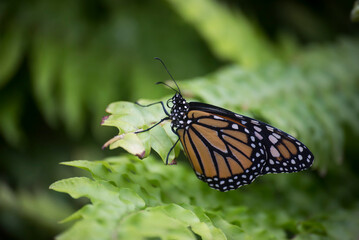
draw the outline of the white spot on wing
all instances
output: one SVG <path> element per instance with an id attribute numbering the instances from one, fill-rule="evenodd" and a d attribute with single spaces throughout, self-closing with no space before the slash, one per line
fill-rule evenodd
<path id="1" fill-rule="evenodd" d="M 269 137 L 269 140 L 273 143 L 271 144 L 276 144 L 278 141 L 279 140 L 272 135 L 274 134 L 270 135 L 269 135 L 268 139 Z"/>
<path id="2" fill-rule="evenodd" d="M 280 154 L 277 149 L 273 146 L 271 146 L 270 151 L 272 156 L 275 157 L 279 157 L 280 155 Z"/>
<path id="3" fill-rule="evenodd" d="M 255 132 L 255 136 L 260 140 L 264 139 L 263 138 L 256 130 Z"/>
<path id="4" fill-rule="evenodd" d="M 278 139 L 282 138 L 281 137 L 279 134 L 275 133 L 272 133 L 274 134 L 272 135 Z"/>
<path id="5" fill-rule="evenodd" d="M 232 124 L 232 128 L 234 129 L 238 129 L 238 125 L 236 124 Z"/>
<path id="6" fill-rule="evenodd" d="M 273 130 L 273 127 L 266 126 L 266 127 L 269 131 L 273 132 L 274 128 Z"/>

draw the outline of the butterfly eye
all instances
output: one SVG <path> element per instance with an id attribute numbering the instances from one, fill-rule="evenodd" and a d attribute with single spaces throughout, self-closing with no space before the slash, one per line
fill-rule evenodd
<path id="1" fill-rule="evenodd" d="M 173 104 L 173 100 L 171 99 L 169 99 L 166 104 L 168 108 L 172 108 Z"/>

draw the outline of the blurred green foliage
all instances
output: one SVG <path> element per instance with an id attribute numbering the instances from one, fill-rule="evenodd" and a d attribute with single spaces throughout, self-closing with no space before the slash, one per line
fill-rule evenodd
<path id="1" fill-rule="evenodd" d="M 112 238 L 118 236 L 178 238 L 233 239 L 240 237 L 278 239 L 354 239 L 358 237 L 358 164 L 356 160 L 358 134 L 358 52 L 357 25 L 349 21 L 350 16 L 355 21 L 356 7 L 351 0 L 306 3 L 297 0 L 249 1 L 181 1 L 177 0 L 149 1 L 44 1 L 5 1 L 0 3 L 0 237 L 7 239 L 49 239 L 63 231 L 59 238 L 67 239 Z M 113 101 L 163 98 L 169 91 L 153 84 L 168 77 L 160 66 L 151 59 L 156 56 L 164 59 L 176 79 L 191 79 L 180 83 L 187 97 L 214 104 L 270 122 L 298 137 L 312 149 L 316 156 L 315 171 L 290 175 L 266 176 L 247 187 L 225 195 L 210 189 L 195 178 L 188 166 L 182 166 L 185 159 L 177 166 L 166 168 L 154 153 L 141 162 L 128 155 L 111 158 L 104 157 L 122 152 L 101 151 L 100 147 L 107 139 L 116 134 L 111 128 L 100 128 L 101 118 L 107 105 Z M 121 146 L 133 153 L 144 148 L 148 157 L 152 147 L 162 158 L 175 138 L 165 126 L 137 139 L 133 136 L 113 143 L 113 147 Z M 131 131 L 131 127 L 149 127 L 163 113 L 155 107 L 144 111 L 150 114 L 133 122 L 128 114 L 137 108 L 127 103 L 119 110 L 117 102 L 107 108 L 112 115 L 104 124 L 118 127 L 122 134 Z M 85 197 L 92 201 L 67 220 L 79 219 L 73 226 L 56 223 L 88 200 L 72 201 L 64 195 L 45 190 L 50 183 L 64 178 L 51 186 L 55 190 L 68 193 L 73 197 Z M 58 167 L 57 163 L 74 159 L 106 159 L 97 162 L 83 161 L 66 163 L 86 170 L 91 177 L 71 178 L 82 173 L 71 168 Z"/>
<path id="2" fill-rule="evenodd" d="M 355 1 L 354 6 L 351 13 L 351 17 L 352 21 L 356 21 L 355 22 L 359 21 L 359 1 Z"/>

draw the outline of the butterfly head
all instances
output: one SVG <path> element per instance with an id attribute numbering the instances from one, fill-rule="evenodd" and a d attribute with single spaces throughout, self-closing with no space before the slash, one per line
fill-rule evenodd
<path id="1" fill-rule="evenodd" d="M 174 130 L 178 129 L 179 128 L 185 128 L 187 121 L 187 113 L 189 110 L 189 105 L 185 99 L 183 98 L 181 94 L 177 92 L 169 101 L 173 104 L 171 108 L 170 118 L 172 122 L 171 125 Z"/>

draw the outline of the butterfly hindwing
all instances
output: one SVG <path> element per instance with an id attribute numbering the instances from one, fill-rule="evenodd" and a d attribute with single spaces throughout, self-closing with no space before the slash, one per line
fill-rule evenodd
<path id="1" fill-rule="evenodd" d="M 312 165 L 314 157 L 313 155 L 305 145 L 298 140 L 292 136 L 274 127 L 267 124 L 251 118 L 240 115 L 241 120 L 246 122 L 246 127 L 252 130 L 257 138 L 262 142 L 266 149 L 267 155 L 267 160 L 265 166 L 263 167 L 262 174 L 271 173 L 287 173 L 296 172 L 304 170 L 308 168 Z"/>

